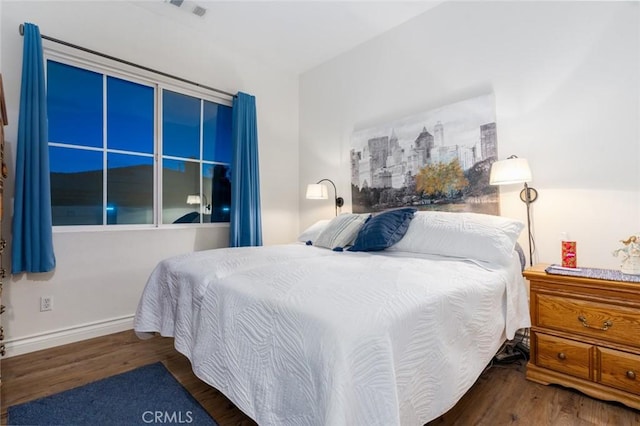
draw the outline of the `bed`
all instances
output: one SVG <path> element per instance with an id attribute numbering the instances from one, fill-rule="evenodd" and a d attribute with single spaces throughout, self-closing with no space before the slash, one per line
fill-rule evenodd
<path id="1" fill-rule="evenodd" d="M 313 225 L 296 243 L 261 247 L 225 248 L 185 254 L 161 261 L 150 276 L 138 306 L 133 327 L 142 339 L 156 333 L 174 338 L 176 349 L 190 360 L 195 375 L 223 393 L 259 425 L 422 425 L 449 410 L 469 389 L 506 339 L 512 339 L 518 329 L 530 326 L 527 295 L 515 242 L 523 226 L 520 222 L 494 216 L 413 212 L 404 215 L 403 228 L 392 228 L 391 237 L 380 238 L 380 229 L 370 229 L 375 220 L 363 214 L 346 226 L 338 218 Z M 374 250 L 352 251 L 368 228 Z"/>

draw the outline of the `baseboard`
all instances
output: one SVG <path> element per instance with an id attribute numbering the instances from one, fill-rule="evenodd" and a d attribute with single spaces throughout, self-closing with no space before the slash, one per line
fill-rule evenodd
<path id="1" fill-rule="evenodd" d="M 4 343 L 6 352 L 5 358 L 11 357 L 58 346 L 118 332 L 133 329 L 133 322 L 134 314 L 121 317 L 79 325 L 14 339 L 7 339 Z"/>

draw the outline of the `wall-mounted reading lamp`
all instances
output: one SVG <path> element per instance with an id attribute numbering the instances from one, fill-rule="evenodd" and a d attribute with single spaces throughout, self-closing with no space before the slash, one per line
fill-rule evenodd
<path id="1" fill-rule="evenodd" d="M 526 183 L 532 181 L 532 174 L 527 160 L 513 155 L 504 160 L 497 161 L 492 164 L 490 174 L 490 185 L 503 185 L 524 183 L 524 188 L 520 193 L 520 199 L 526 204 L 527 214 L 528 244 L 529 242 L 529 260 L 531 267 L 533 264 L 533 250 L 534 242 L 531 230 L 530 209 L 530 204 L 536 200 L 538 196 L 537 190 L 528 186 Z"/>
<path id="2" fill-rule="evenodd" d="M 187 196 L 187 204 L 194 205 L 200 205 L 201 203 L 201 199 L 200 195 L 196 194 L 192 194 Z M 211 206 L 208 202 L 207 198 L 203 194 L 205 204 L 201 207 L 204 207 L 204 213 L 206 214 L 210 214 L 211 210 Z"/>
<path id="3" fill-rule="evenodd" d="M 328 193 L 327 186 L 321 183 L 325 181 L 329 182 L 333 185 L 335 197 L 335 213 L 337 217 L 338 207 L 342 207 L 344 205 L 344 201 L 342 197 L 337 197 L 337 190 L 335 184 L 331 180 L 327 179 L 322 179 L 315 184 L 308 184 L 306 192 L 306 199 L 328 199 Z"/>

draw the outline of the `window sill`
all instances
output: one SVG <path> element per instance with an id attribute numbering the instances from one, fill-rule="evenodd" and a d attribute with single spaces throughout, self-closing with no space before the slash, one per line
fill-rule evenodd
<path id="1" fill-rule="evenodd" d="M 195 228 L 229 228 L 229 222 L 218 222 L 220 223 L 182 224 L 165 224 L 157 226 L 155 225 L 93 225 L 71 226 L 55 226 L 52 228 L 54 234 L 88 232 L 119 232 L 144 231 L 190 229 Z"/>

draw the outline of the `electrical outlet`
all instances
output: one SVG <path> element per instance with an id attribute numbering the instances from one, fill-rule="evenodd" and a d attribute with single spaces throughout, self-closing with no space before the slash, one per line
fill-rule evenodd
<path id="1" fill-rule="evenodd" d="M 53 309 L 53 298 L 50 296 L 44 296 L 40 298 L 40 310 L 41 312 L 50 311 Z"/>

